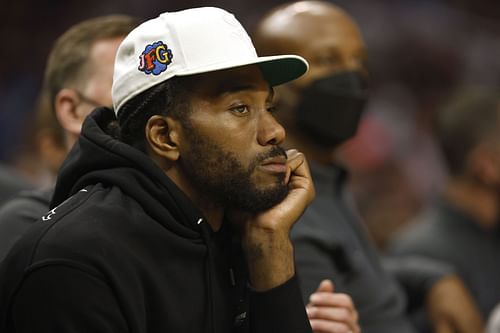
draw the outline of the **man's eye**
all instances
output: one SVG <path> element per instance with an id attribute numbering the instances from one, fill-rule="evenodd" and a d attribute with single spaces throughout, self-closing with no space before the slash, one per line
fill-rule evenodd
<path id="1" fill-rule="evenodd" d="M 244 114 L 248 112 L 249 112 L 248 107 L 245 105 L 237 105 L 239 106 L 235 106 L 230 109 L 232 111 L 239 114 Z"/>

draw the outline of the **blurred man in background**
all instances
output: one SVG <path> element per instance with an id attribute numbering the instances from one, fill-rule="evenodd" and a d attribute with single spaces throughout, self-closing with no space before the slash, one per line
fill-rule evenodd
<path id="1" fill-rule="evenodd" d="M 500 301 L 500 127 L 500 94 L 498 88 L 475 87 L 462 89 L 454 94 L 440 111 L 436 113 L 435 131 L 449 170 L 450 175 L 441 197 L 423 212 L 392 242 L 391 253 L 398 255 L 422 255 L 452 264 L 471 292 L 484 318 L 488 318 L 494 308 Z"/>
<path id="2" fill-rule="evenodd" d="M 416 332 L 407 315 L 408 307 L 420 309 L 426 306 L 437 332 L 446 332 L 453 326 L 457 332 L 482 332 L 483 323 L 468 292 L 449 266 L 419 258 L 400 262 L 391 261 L 387 266 L 397 278 L 398 282 L 382 266 L 375 249 L 370 241 L 345 188 L 347 173 L 337 162 L 337 148 L 355 134 L 368 94 L 365 46 L 357 26 L 344 11 L 328 3 L 315 1 L 303 1 L 277 7 L 264 17 L 257 27 L 254 37 L 257 49 L 261 54 L 290 53 L 303 56 L 310 63 L 310 71 L 300 79 L 277 90 L 279 107 L 282 111 L 277 114 L 287 130 L 287 145 L 298 148 L 308 156 L 317 192 L 316 198 L 303 215 L 302 220 L 291 233 L 296 247 L 297 267 L 305 300 L 314 290 L 318 282 L 325 278 L 333 279 L 336 290 L 351 296 L 358 311 L 360 325 L 364 333 L 393 333 Z"/>
<path id="3" fill-rule="evenodd" d="M 117 49 L 122 40 L 139 23 L 135 18 L 119 15 L 112 15 L 90 19 L 74 25 L 56 41 L 48 58 L 43 85 L 39 98 L 37 114 L 37 143 L 41 159 L 54 180 L 60 165 L 78 137 L 84 118 L 97 106 L 112 106 L 111 90 L 114 61 Z M 0 262 L 12 245 L 24 232 L 28 227 L 48 211 L 49 203 L 53 193 L 53 186 L 44 189 L 23 192 L 0 208 Z"/>

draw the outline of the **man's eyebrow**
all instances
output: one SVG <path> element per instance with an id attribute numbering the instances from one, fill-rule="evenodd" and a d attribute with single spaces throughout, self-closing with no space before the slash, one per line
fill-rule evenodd
<path id="1" fill-rule="evenodd" d="M 258 90 L 257 86 L 250 84 L 247 85 L 245 84 L 241 85 L 238 85 L 226 87 L 220 89 L 220 94 L 228 94 L 237 93 L 241 92 L 246 91 Z M 272 100 L 274 96 L 274 91 L 273 87 L 269 86 L 268 91 L 268 98 L 266 99 Z"/>
<path id="2" fill-rule="evenodd" d="M 254 85 L 248 84 L 243 84 L 241 85 L 232 85 L 234 86 L 223 87 L 221 93 L 236 93 L 249 90 L 256 90 L 256 88 Z"/>

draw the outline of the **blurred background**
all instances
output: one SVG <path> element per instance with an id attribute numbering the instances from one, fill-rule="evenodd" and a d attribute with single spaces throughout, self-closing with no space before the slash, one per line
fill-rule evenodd
<path id="1" fill-rule="evenodd" d="M 395 231 L 437 193 L 446 176 L 441 157 L 435 146 L 430 119 L 441 103 L 456 86 L 463 84 L 500 85 L 500 0 L 340 0 L 332 2 L 347 10 L 358 23 L 367 44 L 372 91 L 372 95 L 357 136 L 342 148 L 342 158 L 352 171 L 352 188 L 357 204 L 377 244 L 382 248 Z M 114 13 L 123 13 L 146 19 L 156 16 L 161 12 L 206 5 L 219 6 L 232 12 L 250 32 L 260 16 L 274 6 L 287 1 L 267 0 L 198 1 L 144 0 L 88 0 L 84 1 L 50 0 L 2 0 L 0 15 L 0 39 L 3 43 L 0 52 L 0 162 L 36 186 L 44 184 L 44 172 L 39 167 L 33 143 L 33 113 L 47 55 L 55 39 L 75 23 L 91 17 Z"/>

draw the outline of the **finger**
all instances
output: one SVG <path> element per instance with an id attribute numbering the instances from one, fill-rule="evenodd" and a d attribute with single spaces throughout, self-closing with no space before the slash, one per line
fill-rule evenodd
<path id="1" fill-rule="evenodd" d="M 356 325 L 357 326 L 359 319 L 359 313 L 355 310 L 357 309 L 354 309 L 353 316 L 353 320 L 355 321 Z M 359 327 L 358 328 L 359 330 Z"/>
<path id="2" fill-rule="evenodd" d="M 287 184 L 289 183 L 292 171 L 290 167 L 288 165 L 287 167 L 284 183 L 285 185 L 289 185 Z"/>
<path id="3" fill-rule="evenodd" d="M 342 323 L 327 321 L 329 320 L 313 319 L 310 322 L 311 327 L 314 333 L 353 333 L 357 331 L 355 331 L 350 327 Z"/>
<path id="4" fill-rule="evenodd" d="M 353 330 L 357 327 L 357 316 L 352 313 L 349 309 L 342 308 L 320 307 L 308 307 L 307 310 L 308 317 L 310 320 L 314 319 L 327 321 L 341 323 Z"/>
<path id="5" fill-rule="evenodd" d="M 304 155 L 297 150 L 293 149 L 287 151 L 287 162 L 288 166 L 291 170 L 293 172 L 302 164 L 304 159 Z"/>
<path id="6" fill-rule="evenodd" d="M 290 160 L 296 156 L 298 152 L 296 149 L 290 149 L 286 151 L 287 159 L 287 169 L 285 179 L 285 184 L 288 184 L 292 171 L 292 169 L 289 164 L 289 160 Z"/>
<path id="7" fill-rule="evenodd" d="M 297 176 L 311 178 L 309 168 L 304 154 L 294 149 L 287 151 L 287 155 L 288 159 L 287 162 L 288 166 L 291 170 L 292 176 Z"/>
<path id="8" fill-rule="evenodd" d="M 317 292 L 328 292 L 333 293 L 334 291 L 334 285 L 332 281 L 327 279 L 326 279 L 322 281 L 321 282 L 318 287 Z"/>
<path id="9" fill-rule="evenodd" d="M 309 301 L 310 304 L 316 306 L 332 306 L 348 308 L 354 310 L 355 308 L 352 299 L 349 295 L 342 293 L 320 292 L 316 292 L 310 296 Z"/>
<path id="10" fill-rule="evenodd" d="M 305 156 L 301 153 L 295 150 L 288 153 L 287 168 L 287 175 L 285 179 L 288 185 L 290 191 L 288 197 L 294 200 L 298 200 L 302 207 L 302 203 L 306 205 L 312 201 L 315 195 L 315 191 L 310 172 Z"/>
<path id="11" fill-rule="evenodd" d="M 292 159 L 296 157 L 300 152 L 296 149 L 288 149 L 286 152 L 286 154 L 288 159 Z"/>

